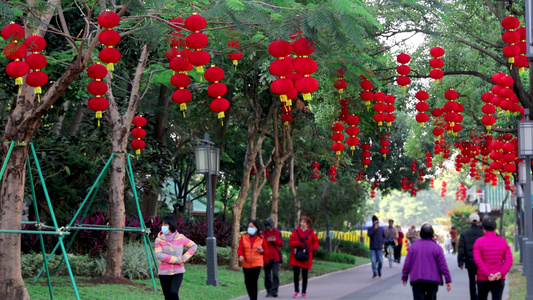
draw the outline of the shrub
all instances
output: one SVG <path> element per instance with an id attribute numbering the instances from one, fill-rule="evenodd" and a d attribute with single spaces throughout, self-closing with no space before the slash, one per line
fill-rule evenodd
<path id="1" fill-rule="evenodd" d="M 338 252 L 352 255 L 353 256 L 357 256 L 369 258 L 370 256 L 369 252 L 369 248 L 364 244 L 359 242 L 353 242 L 339 239 L 331 238 L 332 252 Z M 326 244 L 325 240 L 319 240 L 319 248 L 325 248 Z"/>
<path id="2" fill-rule="evenodd" d="M 337 252 L 331 252 L 327 258 L 327 261 L 343 263 L 350 264 L 355 264 L 356 260 L 356 257 L 351 255 Z"/>
<path id="3" fill-rule="evenodd" d="M 231 247 L 217 247 L 217 264 L 222 265 L 228 265 L 230 261 L 231 257 Z M 206 259 L 206 246 L 201 246 L 199 245 L 195 253 L 190 259 L 188 263 L 195 264 L 206 264 L 207 260 Z"/>
<path id="4" fill-rule="evenodd" d="M 97 272 L 97 264 L 95 260 L 86 255 L 67 254 L 70 266 L 72 271 L 75 276 L 101 276 Z M 33 277 L 37 275 L 43 265 L 43 258 L 42 253 L 31 253 L 21 255 L 21 269 L 23 277 Z M 63 256 L 61 255 L 54 255 L 49 262 L 49 269 L 51 276 L 53 274 Z M 64 261 L 58 273 L 58 275 L 68 276 L 68 270 Z M 45 272 L 40 276 L 46 276 Z"/>

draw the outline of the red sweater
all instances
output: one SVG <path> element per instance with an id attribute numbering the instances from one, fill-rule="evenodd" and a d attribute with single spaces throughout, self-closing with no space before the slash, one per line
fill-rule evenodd
<path id="1" fill-rule="evenodd" d="M 290 238 L 289 243 L 290 247 L 295 248 L 305 246 L 298 240 L 297 230 L 302 241 L 311 229 L 311 232 L 305 241 L 308 247 L 309 251 L 309 259 L 306 261 L 299 261 L 295 259 L 294 253 L 294 249 L 290 255 L 289 265 L 293 266 L 297 266 L 302 268 L 309 269 L 312 267 L 313 252 L 317 250 L 319 246 L 318 238 L 314 233 L 310 227 L 304 233 L 300 226 L 296 230 L 294 230 Z"/>
<path id="2" fill-rule="evenodd" d="M 498 236 L 495 232 L 487 231 L 484 235 L 475 241 L 473 251 L 473 257 L 478 269 L 477 274 L 477 280 L 482 281 L 487 281 L 490 274 L 495 274 L 499 272 L 503 275 L 501 279 L 505 279 L 506 275 L 509 271 L 513 263 L 513 259 L 511 250 L 505 239 Z"/>
<path id="3" fill-rule="evenodd" d="M 263 258 L 264 256 L 265 263 L 269 263 L 271 259 L 275 259 L 273 260 L 279 263 L 280 259 L 278 250 L 281 250 L 282 243 L 283 241 L 281 235 L 281 234 L 277 228 L 273 228 L 269 230 L 265 229 L 262 233 L 262 235 L 265 240 L 272 236 L 275 237 L 276 240 L 272 242 L 267 241 L 268 247 L 268 255 L 264 255 Z"/>

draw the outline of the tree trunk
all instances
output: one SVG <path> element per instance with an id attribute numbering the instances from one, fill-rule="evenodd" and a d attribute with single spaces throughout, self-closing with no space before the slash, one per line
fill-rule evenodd
<path id="1" fill-rule="evenodd" d="M 70 101 L 67 100 L 62 104 L 64 112 L 59 116 L 58 116 L 56 121 L 55 122 L 52 130 L 55 135 L 58 136 L 60 135 L 63 129 L 63 125 L 65 117 L 67 113 L 69 105 L 70 105 Z"/>
<path id="2" fill-rule="evenodd" d="M 67 134 L 68 136 L 72 136 L 76 135 L 77 132 L 82 121 L 86 110 L 85 106 L 81 105 L 79 105 L 75 112 L 72 120 L 68 129 Z"/>
<path id="3" fill-rule="evenodd" d="M 259 168 L 255 167 L 256 174 L 254 178 L 254 182 L 253 186 L 251 204 L 251 220 L 256 220 L 257 216 L 257 208 L 258 198 L 261 191 L 267 182 L 266 170 L 272 160 L 272 155 L 269 159 L 265 165 L 262 155 L 260 150 L 258 154 L 259 160 Z"/>
<path id="4" fill-rule="evenodd" d="M 17 230 L 21 230 L 21 220 L 24 195 L 26 160 L 28 151 L 28 147 L 15 147 L 8 162 L 2 181 L 0 204 L 0 229 Z M 22 278 L 21 269 L 21 238 L 20 234 L 8 233 L 0 233 L 0 299 L 30 299 Z M 2 146 L 5 158 L 7 146 Z"/>
<path id="5" fill-rule="evenodd" d="M 141 212 L 143 217 L 153 218 L 157 215 L 158 203 L 159 193 L 158 195 L 157 191 L 152 188 L 151 185 L 146 185 L 149 189 L 145 195 L 144 193 L 144 196 L 140 204 L 141 204 Z"/>
<path id="6" fill-rule="evenodd" d="M 295 213 L 294 228 L 297 228 L 299 225 L 299 220 L 301 216 L 301 212 L 300 201 L 298 197 L 297 196 L 294 169 L 295 157 L 294 153 L 292 153 L 290 161 L 290 177 L 288 185 L 289 189 L 295 205 Z"/>
<path id="7" fill-rule="evenodd" d="M 272 172 L 270 176 L 270 183 L 272 195 L 271 202 L 271 210 L 270 217 L 273 221 L 275 225 L 273 226 L 277 227 L 278 219 L 278 212 L 279 192 L 281 172 L 283 167 L 283 161 L 280 159 L 274 159 L 274 167 Z"/>

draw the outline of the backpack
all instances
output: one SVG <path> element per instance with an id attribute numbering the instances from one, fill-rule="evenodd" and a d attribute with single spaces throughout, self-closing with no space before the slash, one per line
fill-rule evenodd
<path id="1" fill-rule="evenodd" d="M 303 249 L 299 247 L 294 248 L 294 255 L 296 260 L 301 261 L 306 261 L 309 259 L 309 255 L 308 246 L 306 242 L 305 242 L 312 231 L 310 230 L 304 238 L 302 239 L 299 234 L 298 230 L 296 230 L 296 232 L 298 236 L 299 241 L 303 243 L 306 246 Z"/>

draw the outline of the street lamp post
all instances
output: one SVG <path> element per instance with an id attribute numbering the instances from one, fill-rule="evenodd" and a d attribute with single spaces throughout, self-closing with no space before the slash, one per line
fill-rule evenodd
<path id="1" fill-rule="evenodd" d="M 207 279 L 206 284 L 215 286 L 219 285 L 217 266 L 216 239 L 214 235 L 213 225 L 214 221 L 214 214 L 212 186 L 211 175 L 217 175 L 219 171 L 220 159 L 220 149 L 213 147 L 214 143 L 210 141 L 208 134 L 204 134 L 203 145 L 197 146 L 194 148 L 195 152 L 196 172 L 205 175 L 207 190 L 207 199 L 206 210 L 208 226 L 208 235 L 206 241 L 206 252 L 207 274 Z"/>
<path id="2" fill-rule="evenodd" d="M 524 235 L 528 238 L 524 238 L 521 251 L 524 251 L 522 256 L 523 262 L 524 272 L 527 278 L 527 293 L 526 300 L 533 300 L 533 221 L 531 191 L 531 157 L 533 157 L 533 121 L 530 120 L 529 113 L 529 109 L 525 108 L 524 111 L 524 121 L 518 121 L 518 158 L 524 158 L 525 172 L 519 175 L 520 177 L 525 179 L 524 198 L 523 202 L 525 215 L 524 220 Z"/>

